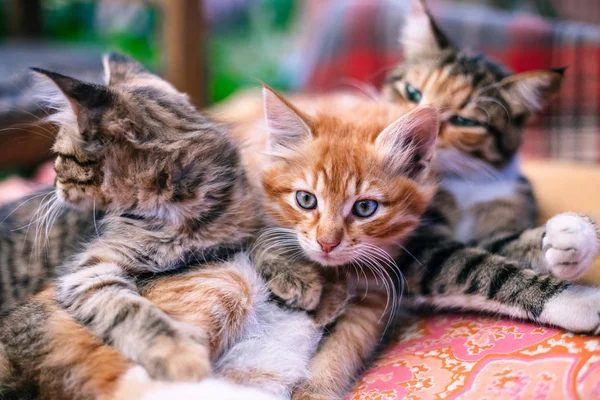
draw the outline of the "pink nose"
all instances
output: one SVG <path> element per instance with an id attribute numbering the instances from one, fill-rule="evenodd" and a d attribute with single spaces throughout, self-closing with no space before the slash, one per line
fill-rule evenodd
<path id="1" fill-rule="evenodd" d="M 320 245 L 322 249 L 325 253 L 329 253 L 336 247 L 340 244 L 340 240 L 339 239 L 331 238 L 320 238 L 317 240 Z"/>

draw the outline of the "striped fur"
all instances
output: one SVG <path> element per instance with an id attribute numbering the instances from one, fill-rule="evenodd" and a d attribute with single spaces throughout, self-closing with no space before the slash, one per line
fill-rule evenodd
<path id="1" fill-rule="evenodd" d="M 221 379 L 219 398 L 267 400 L 289 398 L 291 387 L 306 375 L 307 362 L 320 336 L 316 327 L 304 313 L 282 310 L 269 300 L 265 285 L 246 255 L 240 254 L 228 261 L 212 262 L 184 273 L 168 275 L 154 279 L 141 286 L 140 294 L 171 316 L 179 328 L 194 332 L 202 332 L 213 368 L 213 374 Z M 0 333 L 0 356 L 0 394 L 7 399 L 97 399 L 162 398 L 157 394 L 201 397 L 210 396 L 213 383 L 199 384 L 172 384 L 151 379 L 145 371 L 70 318 L 56 303 L 54 289 L 48 289 L 4 319 Z M 235 386 L 231 382 L 242 383 L 243 387 Z M 201 351 L 193 354 L 197 357 L 203 356 Z M 257 391 L 248 390 L 244 387 L 254 387 Z"/>
<path id="2" fill-rule="evenodd" d="M 133 61 L 110 55 L 106 59 L 107 70 L 117 69 L 120 73 L 110 74 L 108 86 L 92 85 L 52 72 L 35 70 L 48 78 L 62 91 L 70 106 L 55 118 L 62 122 L 54 147 L 58 155 L 54 166 L 57 172 L 56 187 L 59 198 L 70 205 L 88 209 L 97 204 L 107 211 L 97 234 L 67 266 L 67 273 L 57 281 L 57 296 L 59 303 L 72 317 L 134 361 L 140 363 L 154 378 L 193 380 L 203 377 L 211 371 L 203 335 L 181 331 L 172 319 L 148 300 L 140 296 L 134 277 L 143 273 L 161 273 L 178 269 L 197 260 L 217 259 L 244 247 L 258 227 L 259 220 L 244 213 L 245 203 L 251 201 L 235 148 L 219 126 L 196 111 L 186 97 Z"/>
<path id="3" fill-rule="evenodd" d="M 0 312 L 5 312 L 16 305 L 25 301 L 43 288 L 46 282 L 57 275 L 57 267 L 82 248 L 83 244 L 94 234 L 94 221 L 102 218 L 101 211 L 85 210 L 73 210 L 65 213 L 59 203 L 53 188 L 43 188 L 18 201 L 6 205 L 0 208 Z"/>
<path id="4" fill-rule="evenodd" d="M 524 124 L 547 104 L 558 92 L 564 70 L 546 70 L 513 74 L 504 67 L 479 54 L 456 47 L 440 28 L 422 0 L 414 0 L 401 37 L 406 60 L 390 73 L 382 90 L 383 98 L 408 109 L 424 104 L 437 108 L 441 114 L 441 125 L 434 165 L 441 180 L 439 197 L 430 213 L 434 217 L 444 218 L 452 229 L 455 238 L 468 245 L 474 245 L 524 263 L 541 272 L 549 272 L 562 279 L 575 280 L 586 272 L 597 249 L 597 235 L 594 222 L 587 216 L 562 216 L 545 226 L 536 228 L 537 206 L 531 186 L 519 169 L 516 153 L 521 143 Z M 568 234 L 553 234 L 559 227 Z M 541 238 L 548 229 L 545 242 Z"/>
<path id="5" fill-rule="evenodd" d="M 195 381 L 214 372 L 230 383 L 231 395 L 253 392 L 230 382 L 259 387 L 264 398 L 289 398 L 292 387 L 307 374 L 308 362 L 321 333 L 305 313 L 282 310 L 269 300 L 265 284 L 244 251 L 263 224 L 262 213 L 238 160 L 237 148 L 218 125 L 195 110 L 184 96 L 133 61 L 114 53 L 105 59 L 109 85 L 93 85 L 47 71 L 37 71 L 51 79 L 62 91 L 68 108 L 53 118 L 62 124 L 55 144 L 57 177 L 56 191 L 60 199 L 71 206 L 64 215 L 78 215 L 77 209 L 90 211 L 96 205 L 106 213 L 83 248 L 66 265 L 56 284 L 5 316 L 0 331 L 0 393 L 3 398 L 122 398 L 129 395 L 151 396 L 155 389 L 195 393 L 213 386 L 165 386 L 152 380 Z M 133 362 L 141 365 L 145 370 L 138 374 Z"/>

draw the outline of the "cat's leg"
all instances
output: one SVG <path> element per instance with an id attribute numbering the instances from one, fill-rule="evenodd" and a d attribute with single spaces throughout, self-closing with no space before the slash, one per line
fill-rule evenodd
<path id="1" fill-rule="evenodd" d="M 599 233 L 595 221 L 585 214 L 571 213 L 562 213 L 553 217 L 543 226 L 508 235 L 497 233 L 491 233 L 485 241 L 481 241 L 477 244 L 493 253 L 505 256 L 539 272 L 549 272 L 561 279 L 573 281 L 581 277 L 591 266 L 598 250 Z"/>
<path id="2" fill-rule="evenodd" d="M 54 289 L 48 289 L 35 297 L 32 301 L 16 309 L 3 319 L 0 328 L 0 393 L 44 392 L 48 398 L 89 399 L 110 399 L 141 398 L 158 390 L 172 390 L 176 393 L 200 393 L 201 387 L 184 385 L 175 387 L 152 381 L 149 376 L 117 350 L 105 344 L 97 337 L 74 320 L 56 304 Z M 208 265 L 203 269 L 153 280 L 141 292 L 180 324 L 192 325 L 206 332 L 211 356 L 215 358 L 226 350 L 242 336 L 247 321 L 254 319 L 255 303 L 263 303 L 267 297 L 267 291 L 247 258 L 240 256 L 230 262 Z M 272 398 L 266 394 L 263 398 Z"/>
<path id="3" fill-rule="evenodd" d="M 492 254 L 481 248 L 469 248 L 443 235 L 436 235 L 435 230 L 421 229 L 418 235 L 412 238 L 406 247 L 419 262 L 410 261 L 408 257 L 404 258 L 408 296 L 404 299 L 406 304 L 417 307 L 424 305 L 445 309 L 466 310 L 486 312 L 518 318 L 555 326 L 575 332 L 600 334 L 600 288 L 587 287 L 567 282 L 549 274 L 540 273 L 522 266 L 504 257 Z"/>
<path id="4" fill-rule="evenodd" d="M 292 399 L 299 400 L 325 400 L 342 399 L 368 360 L 372 357 L 380 341 L 388 319 L 386 313 L 387 295 L 373 290 L 359 301 L 353 302 L 347 306 L 344 314 L 338 319 L 320 345 L 318 350 L 311 362 L 308 379 L 294 390 Z"/>
<path id="5" fill-rule="evenodd" d="M 524 177 L 515 183 L 515 191 L 513 196 L 475 204 L 464 211 L 460 225 L 461 234 L 470 245 L 481 247 L 493 253 L 508 257 L 540 272 L 549 272 L 559 278 L 572 281 L 582 276 L 590 267 L 598 248 L 598 229 L 592 218 L 583 214 L 569 213 L 560 214 L 550 219 L 544 226 L 535 227 L 537 215 L 537 206 L 531 185 Z"/>
<path id="6" fill-rule="evenodd" d="M 149 299 L 142 297 L 135 282 L 127 272 L 126 261 L 104 257 L 100 258 L 91 253 L 87 259 L 77 264 L 77 270 L 60 278 L 57 285 L 57 298 L 59 303 L 71 317 L 86 327 L 105 343 L 113 346 L 128 358 L 146 368 L 153 378 L 166 380 L 189 381 L 198 380 L 210 374 L 211 370 L 208 338 L 203 330 L 181 324 L 174 320 Z"/>

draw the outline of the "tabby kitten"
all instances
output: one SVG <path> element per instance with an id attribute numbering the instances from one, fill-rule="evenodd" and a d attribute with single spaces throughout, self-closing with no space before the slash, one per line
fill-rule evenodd
<path id="1" fill-rule="evenodd" d="M 534 229 L 538 210 L 531 186 L 521 174 L 516 153 L 523 140 L 523 127 L 530 118 L 542 109 L 559 91 L 564 69 L 535 71 L 513 74 L 504 67 L 478 54 L 454 46 L 433 18 L 423 0 L 413 0 L 401 37 L 405 60 L 389 74 L 382 90 L 382 97 L 409 109 L 425 103 L 441 111 L 441 123 L 435 163 L 435 168 L 441 179 L 441 188 L 429 213 L 429 218 L 444 218 L 457 239 L 466 244 L 479 246 L 494 253 L 505 255 L 541 272 L 550 272 L 559 278 L 572 281 L 582 276 L 590 267 L 598 249 L 597 229 L 593 220 L 587 216 L 568 213 L 555 216 L 544 226 Z"/>
<path id="2" fill-rule="evenodd" d="M 94 85 L 48 71 L 36 70 L 58 86 L 68 102 L 55 118 L 62 125 L 55 142 L 58 197 L 72 205 L 90 209 L 95 202 L 107 212 L 90 242 L 70 262 L 68 271 L 51 287 L 5 317 L 0 330 L 0 395 L 4 398 L 128 398 L 174 391 L 191 396 L 217 396 L 206 391 L 230 386 L 232 399 L 288 397 L 291 388 L 306 372 L 307 361 L 321 333 L 305 313 L 283 310 L 269 300 L 267 288 L 243 251 L 262 224 L 261 212 L 239 162 L 237 149 L 220 126 L 194 109 L 186 96 L 133 61 L 114 53 L 106 58 L 107 85 Z M 220 377 L 265 389 L 259 392 L 209 381 L 201 385 L 176 386 L 153 382 L 150 377 L 163 380 L 196 381 L 214 371 Z"/>

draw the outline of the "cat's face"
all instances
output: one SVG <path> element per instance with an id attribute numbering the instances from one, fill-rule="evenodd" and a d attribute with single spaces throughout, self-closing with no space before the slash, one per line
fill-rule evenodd
<path id="1" fill-rule="evenodd" d="M 48 78 L 59 88 L 67 102 L 54 118 L 60 127 L 53 149 L 58 154 L 55 162 L 56 178 L 55 184 L 58 197 L 66 203 L 76 207 L 116 210 L 122 212 L 134 212 L 141 215 L 178 218 L 187 212 L 201 216 L 202 211 L 194 207 L 201 204 L 209 208 L 219 202 L 220 193 L 231 186 L 236 177 L 232 171 L 238 163 L 237 150 L 222 131 L 193 107 L 186 96 L 176 91 L 171 85 L 147 71 L 137 62 L 117 54 L 110 54 L 105 59 L 106 85 L 94 85 L 48 71 L 37 70 L 38 73 Z"/>
<path id="2" fill-rule="evenodd" d="M 381 248 L 389 253 L 399 250 L 392 248 L 415 228 L 433 193 L 433 187 L 426 183 L 427 168 L 437 132 L 437 114 L 432 108 L 420 108 L 394 121 L 389 125 L 373 122 L 367 118 L 361 123 L 349 123 L 341 116 L 322 114 L 310 117 L 300 112 L 271 90 L 265 88 L 265 109 L 269 133 L 268 152 L 275 160 L 263 172 L 262 183 L 266 197 L 267 211 L 279 225 L 293 234 L 304 254 L 317 263 L 328 266 L 345 265 L 373 258 L 382 259 Z M 365 108 L 374 109 L 378 104 L 365 100 Z"/>
<path id="3" fill-rule="evenodd" d="M 562 70 L 542 70 L 513 75 L 502 66 L 487 59 L 482 55 L 454 47 L 438 26 L 422 1 L 414 0 L 401 36 L 405 60 L 388 75 L 383 90 L 383 97 L 409 109 L 422 105 L 432 106 L 440 112 L 441 121 L 438 145 L 441 162 L 448 161 L 441 168 L 467 167 L 471 159 L 474 168 L 478 167 L 477 160 L 499 168 L 510 161 L 522 142 L 522 128 L 528 118 L 543 108 L 552 97 L 558 92 L 562 78 Z M 453 154 L 459 157 L 447 157 Z"/>

